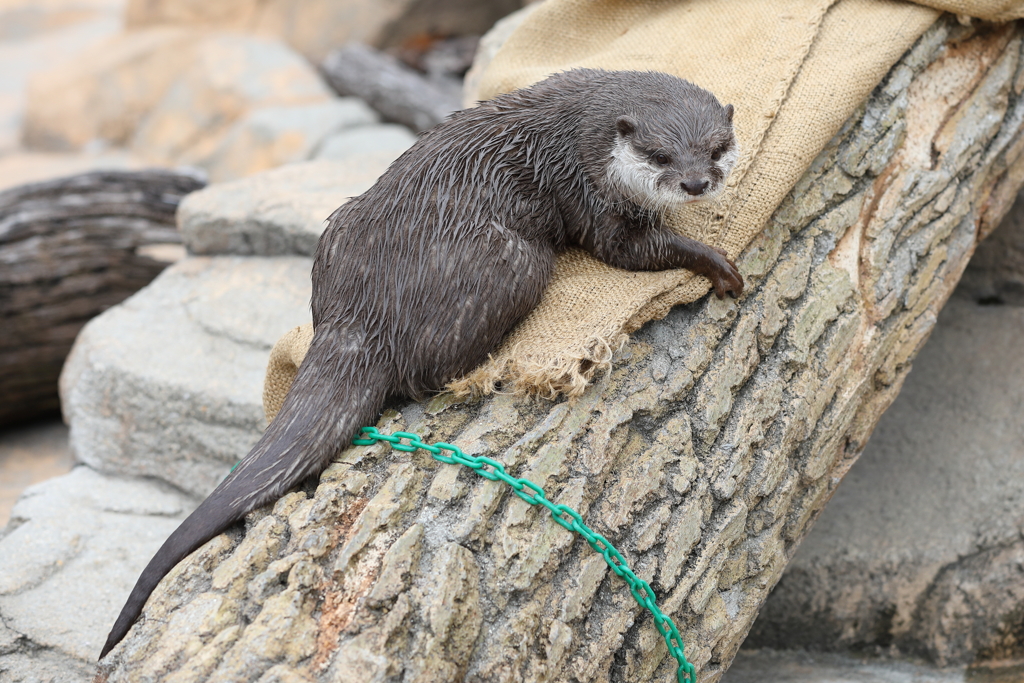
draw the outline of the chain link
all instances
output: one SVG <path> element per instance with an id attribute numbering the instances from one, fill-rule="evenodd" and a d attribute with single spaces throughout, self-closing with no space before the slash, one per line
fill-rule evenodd
<path id="1" fill-rule="evenodd" d="M 491 481 L 502 481 L 511 487 L 516 495 L 531 505 L 541 505 L 549 511 L 553 520 L 567 530 L 574 531 L 584 538 L 593 550 L 601 554 L 612 571 L 626 582 L 632 595 L 638 604 L 652 613 L 658 631 L 664 639 L 670 653 L 678 662 L 677 683 L 696 683 L 695 667 L 685 659 L 683 642 L 675 623 L 657 607 L 653 590 L 648 583 L 635 575 L 619 551 L 604 537 L 587 526 L 579 513 L 567 506 L 554 503 L 547 499 L 542 488 L 528 479 L 511 477 L 500 462 L 487 457 L 466 455 L 456 446 L 441 442 L 430 445 L 421 441 L 417 434 L 401 431 L 388 435 L 382 434 L 374 427 L 364 427 L 360 430 L 366 437 L 352 440 L 355 445 L 372 445 L 379 441 L 387 442 L 396 450 L 410 452 L 420 449 L 428 451 L 434 459 L 449 464 L 460 464 L 470 468 L 478 475 Z"/>

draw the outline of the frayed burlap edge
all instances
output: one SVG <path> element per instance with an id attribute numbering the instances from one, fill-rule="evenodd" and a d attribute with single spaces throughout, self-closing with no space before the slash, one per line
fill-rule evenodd
<path id="1" fill-rule="evenodd" d="M 532 395 L 553 400 L 561 395 L 572 397 L 581 395 L 597 374 L 611 370 L 613 356 L 628 340 L 628 334 L 620 332 L 606 337 L 594 336 L 586 341 L 583 347 L 558 358 L 531 355 L 523 341 L 509 349 L 508 354 L 497 358 L 490 354 L 488 361 L 466 375 L 448 384 L 446 388 L 458 398 L 477 397 L 493 393 L 500 391 L 520 395 Z"/>
<path id="2" fill-rule="evenodd" d="M 561 395 L 572 397 L 580 395 L 597 375 L 611 370 L 613 355 L 622 348 L 628 340 L 628 335 L 621 332 L 604 337 L 596 336 L 590 339 L 574 354 L 568 354 L 558 363 L 540 360 L 519 348 L 513 348 L 510 355 L 498 360 L 493 356 L 470 373 L 448 384 L 445 388 L 460 399 L 478 397 L 500 391 L 522 395 L 532 395 L 553 400 Z M 270 353 L 263 391 L 263 406 L 268 424 L 277 415 L 312 342 L 313 326 L 308 323 L 292 329 L 275 344 Z"/>

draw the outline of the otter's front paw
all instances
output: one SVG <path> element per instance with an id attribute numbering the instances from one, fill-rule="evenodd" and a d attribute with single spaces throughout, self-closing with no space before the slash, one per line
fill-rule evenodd
<path id="1" fill-rule="evenodd" d="M 743 279 L 734 263 L 728 258 L 726 252 L 715 247 L 711 247 L 713 253 L 709 255 L 707 271 L 700 273 L 710 280 L 719 299 L 723 299 L 728 291 L 735 298 L 742 294 L 744 283 Z"/>

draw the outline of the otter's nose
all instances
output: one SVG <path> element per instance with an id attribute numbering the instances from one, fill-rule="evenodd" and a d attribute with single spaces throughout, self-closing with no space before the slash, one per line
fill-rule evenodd
<path id="1" fill-rule="evenodd" d="M 681 186 L 684 191 L 690 195 L 696 196 L 702 194 L 708 185 L 707 180 L 697 180 L 692 179 L 681 182 Z"/>

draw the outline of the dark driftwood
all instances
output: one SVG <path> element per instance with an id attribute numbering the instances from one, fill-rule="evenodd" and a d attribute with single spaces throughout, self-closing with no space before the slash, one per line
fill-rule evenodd
<path id="1" fill-rule="evenodd" d="M 79 330 L 90 318 L 121 301 L 151 281 L 169 263 L 136 253 L 144 245 L 181 242 L 173 220 L 180 198 L 206 184 L 202 178 L 186 173 L 155 170 L 135 172 L 111 171 L 91 172 L 59 179 L 24 185 L 0 193 L 0 330 L 0 425 L 9 424 L 58 409 L 57 381 L 63 362 Z"/>
<path id="2" fill-rule="evenodd" d="M 355 96 L 364 100 L 387 120 L 403 124 L 419 131 L 425 130 L 439 123 L 451 112 L 462 108 L 458 89 L 445 87 L 422 76 L 393 57 L 361 44 L 349 44 L 330 53 L 321 64 L 321 70 L 330 85 L 342 96 Z"/>

